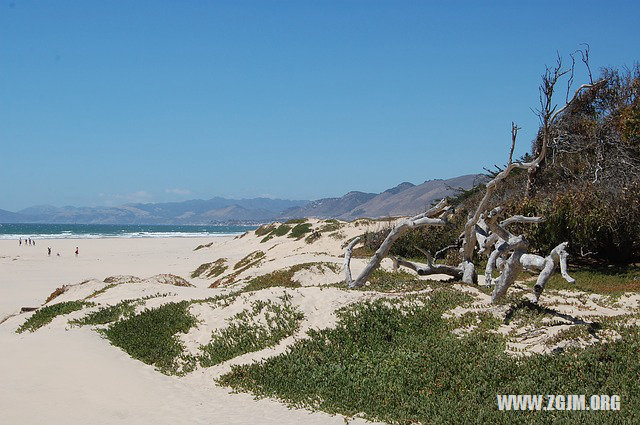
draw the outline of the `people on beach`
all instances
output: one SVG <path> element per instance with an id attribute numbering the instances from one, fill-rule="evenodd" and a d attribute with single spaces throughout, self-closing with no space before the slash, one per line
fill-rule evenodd
<path id="1" fill-rule="evenodd" d="M 48 246 L 47 251 L 48 249 L 48 256 L 50 256 L 52 251 L 50 246 L 49 248 Z"/>
<path id="2" fill-rule="evenodd" d="M 76 258 L 79 254 L 79 249 L 77 246 L 75 252 Z"/>
<path id="3" fill-rule="evenodd" d="M 20 247 L 22 244 L 22 240 L 23 239 L 19 238 L 19 243 Z"/>

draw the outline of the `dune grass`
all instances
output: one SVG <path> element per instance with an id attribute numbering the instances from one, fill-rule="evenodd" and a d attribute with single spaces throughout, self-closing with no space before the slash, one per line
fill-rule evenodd
<path id="1" fill-rule="evenodd" d="M 26 331 L 33 332 L 42 327 L 50 323 L 55 318 L 58 316 L 68 314 L 82 309 L 94 305 L 93 303 L 81 301 L 68 301 L 43 307 L 38 310 L 21 325 L 16 331 L 16 333 L 22 333 Z"/>
<path id="2" fill-rule="evenodd" d="M 229 326 L 213 333 L 211 342 L 201 347 L 203 355 L 198 359 L 203 367 L 209 367 L 246 353 L 257 351 L 275 345 L 283 339 L 291 335 L 299 328 L 300 321 L 305 317 L 299 310 L 291 305 L 289 296 L 280 297 L 281 303 L 257 300 L 252 303 L 250 307 L 235 315 L 229 319 Z M 258 316 L 263 316 L 263 322 L 257 321 Z"/>
<path id="3" fill-rule="evenodd" d="M 623 340 L 556 355 L 539 355 L 518 359 L 505 355 L 505 338 L 482 329 L 459 338 L 450 332 L 455 325 L 441 316 L 446 310 L 469 301 L 468 296 L 449 289 L 437 289 L 427 297 L 415 298 L 416 303 L 379 301 L 355 305 L 341 311 L 337 328 L 309 332 L 310 338 L 298 341 L 285 353 L 258 363 L 233 367 L 231 372 L 221 377 L 220 383 L 240 391 L 249 391 L 261 397 L 277 397 L 291 404 L 351 416 L 355 414 L 392 423 L 552 423 L 640 423 L 640 331 L 637 327 L 623 328 Z M 498 412 L 496 398 L 497 394 L 618 394 L 622 399 L 622 411 L 536 411 Z"/>

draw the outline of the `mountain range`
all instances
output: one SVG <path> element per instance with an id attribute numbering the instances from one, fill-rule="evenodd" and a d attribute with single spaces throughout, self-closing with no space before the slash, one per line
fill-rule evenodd
<path id="1" fill-rule="evenodd" d="M 257 223 L 303 217 L 334 218 L 349 220 L 361 217 L 376 218 L 390 216 L 412 215 L 420 212 L 431 205 L 434 201 L 453 194 L 460 189 L 469 189 L 482 180 L 482 175 L 466 175 L 444 180 L 430 180 L 418 185 L 405 182 L 378 194 L 353 191 L 341 197 L 320 199 L 315 201 L 260 198 L 246 199 L 229 199 L 218 197 L 207 200 L 192 200 L 180 202 L 135 204 L 129 204 L 116 207 L 56 207 L 47 205 L 35 206 L 15 212 L 0 210 L 0 223 L 125 224 L 196 224 L 200 225 L 242 223 Z"/>

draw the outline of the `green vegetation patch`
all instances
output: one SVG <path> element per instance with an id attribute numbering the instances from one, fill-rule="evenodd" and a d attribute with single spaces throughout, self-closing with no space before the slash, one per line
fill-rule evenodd
<path id="1" fill-rule="evenodd" d="M 136 306 L 140 304 L 143 300 L 125 300 L 115 305 L 102 308 L 97 311 L 90 313 L 82 318 L 69 321 L 70 325 L 84 326 L 89 325 L 101 325 L 111 323 L 123 318 L 134 316 Z"/>
<path id="2" fill-rule="evenodd" d="M 262 259 L 266 254 L 262 251 L 254 251 L 242 259 L 234 265 L 234 270 L 237 270 L 241 268 L 247 268 L 258 263 L 260 259 Z"/>
<path id="3" fill-rule="evenodd" d="M 139 314 L 113 324 L 102 332 L 112 344 L 122 349 L 132 357 L 150 365 L 154 365 L 161 373 L 181 375 L 188 372 L 195 367 L 195 359 L 183 354 L 184 346 L 177 337 L 176 333 L 187 333 L 196 323 L 196 319 L 188 312 L 190 303 L 186 300 L 178 303 L 170 303 L 154 309 L 146 309 Z"/>
<path id="4" fill-rule="evenodd" d="M 622 340 L 558 354 L 514 358 L 505 354 L 505 338 L 497 333 L 475 332 L 459 337 L 450 332 L 451 324 L 441 316 L 447 310 L 468 301 L 461 293 L 441 288 L 425 297 L 415 297 L 415 303 L 405 301 L 395 305 L 388 300 L 357 304 L 341 311 L 337 328 L 309 332 L 310 338 L 296 342 L 286 353 L 252 364 L 233 367 L 231 372 L 221 377 L 220 383 L 236 390 L 249 391 L 261 397 L 277 397 L 291 404 L 349 416 L 356 415 L 392 423 L 461 423 L 549 423 L 557 421 L 564 423 L 640 423 L 640 356 L 640 327 L 623 329 Z M 498 411 L 496 399 L 497 394 L 618 394 L 623 401 L 621 412 L 571 411 Z"/>
<path id="5" fill-rule="evenodd" d="M 291 232 L 288 237 L 297 239 L 298 240 L 305 236 L 306 234 L 311 232 L 312 230 L 312 225 L 309 223 L 300 223 L 302 224 L 297 224 L 291 231 Z"/>
<path id="6" fill-rule="evenodd" d="M 56 316 L 68 314 L 96 304 L 82 301 L 69 301 L 46 306 L 38 310 L 17 329 L 15 333 L 22 333 L 26 331 L 34 332 L 36 330 L 50 323 Z"/>
<path id="7" fill-rule="evenodd" d="M 225 272 L 228 267 L 225 264 L 227 260 L 225 258 L 221 258 L 213 262 L 201 264 L 196 270 L 191 273 L 191 278 L 196 278 L 204 275 L 207 277 L 216 277 L 220 275 Z"/>
<path id="8" fill-rule="evenodd" d="M 308 263 L 298 264 L 284 269 L 275 271 L 264 275 L 258 276 L 250 280 L 248 284 L 242 290 L 246 292 L 259 290 L 272 287 L 283 287 L 296 288 L 301 287 L 300 283 L 293 280 L 294 274 L 298 271 L 316 266 L 321 267 L 326 267 L 337 273 L 340 271 L 340 266 L 333 263 L 323 262 L 312 262 Z"/>
<path id="9" fill-rule="evenodd" d="M 554 273 L 546 285 L 548 289 L 576 290 L 607 295 L 620 295 L 626 292 L 640 292 L 640 266 L 634 266 L 624 267 L 603 267 L 595 268 L 569 269 L 569 274 L 576 279 L 576 283 L 572 284 L 565 281 L 559 273 Z"/>
<path id="10" fill-rule="evenodd" d="M 333 232 L 338 230 L 342 227 L 340 223 L 336 220 L 326 220 L 325 222 L 319 229 L 320 232 Z"/>
<path id="11" fill-rule="evenodd" d="M 266 236 L 260 241 L 260 243 L 264 243 L 270 240 L 274 237 L 273 234 L 270 234 Z"/>
<path id="12" fill-rule="evenodd" d="M 433 284 L 438 284 L 442 285 L 442 282 L 438 282 L 419 279 L 416 275 L 404 271 L 390 272 L 378 268 L 369 276 L 367 284 L 357 289 L 367 291 L 392 292 L 404 292 L 425 290 L 431 288 Z"/>
<path id="13" fill-rule="evenodd" d="M 201 347 L 203 353 L 200 359 L 200 364 L 204 367 L 209 367 L 246 353 L 260 350 L 273 346 L 299 329 L 300 321 L 305 317 L 300 311 L 291 305 L 289 296 L 285 295 L 280 298 L 282 303 L 258 300 L 253 302 L 250 309 L 246 309 L 230 318 L 228 327 L 214 332 L 210 343 Z M 255 320 L 260 316 L 264 319 L 261 321 Z"/>
<path id="14" fill-rule="evenodd" d="M 287 234 L 291 228 L 291 226 L 284 224 L 283 224 L 278 227 L 272 232 L 272 235 L 277 236 L 283 236 Z"/>
<path id="15" fill-rule="evenodd" d="M 289 225 L 305 223 L 309 220 L 305 218 L 300 218 L 298 219 L 291 219 L 285 222 L 285 224 L 291 224 Z"/>
<path id="16" fill-rule="evenodd" d="M 89 299 L 94 298 L 104 293 L 108 290 L 117 286 L 119 284 L 114 283 L 111 283 L 98 290 L 97 290 L 88 296 L 84 298 L 84 300 L 88 300 Z"/>
<path id="17" fill-rule="evenodd" d="M 211 247 L 213 244 L 213 242 L 211 242 L 207 244 L 202 244 L 196 247 L 194 250 L 195 251 L 205 248 Z"/>
<path id="18" fill-rule="evenodd" d="M 313 231 L 305 238 L 305 242 L 308 244 L 310 244 L 314 242 L 319 239 L 320 239 L 321 235 L 321 233 L 317 231 Z"/>
<path id="19" fill-rule="evenodd" d="M 255 230 L 255 235 L 258 236 L 264 236 L 270 233 L 277 228 L 275 224 L 268 224 L 266 225 L 260 226 L 259 228 Z"/>

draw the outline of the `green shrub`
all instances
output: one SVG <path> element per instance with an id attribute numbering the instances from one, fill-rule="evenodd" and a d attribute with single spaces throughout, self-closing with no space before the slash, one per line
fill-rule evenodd
<path id="1" fill-rule="evenodd" d="M 255 230 L 255 231 L 256 236 L 264 236 L 270 233 L 277 228 L 275 224 L 268 224 L 262 226 Z"/>
<path id="2" fill-rule="evenodd" d="M 272 232 L 272 235 L 277 236 L 283 236 L 285 235 L 291 230 L 291 226 L 284 224 L 283 224 L 279 226 Z"/>
<path id="3" fill-rule="evenodd" d="M 300 239 L 306 235 L 306 234 L 311 232 L 312 225 L 309 223 L 301 223 L 303 224 L 298 224 L 292 229 L 290 234 L 289 235 L 290 238 Z"/>

